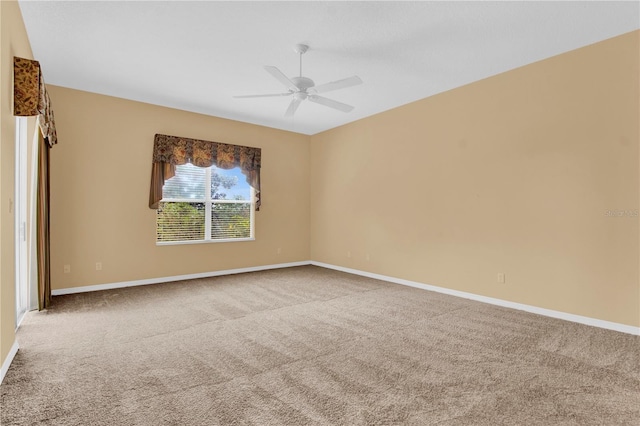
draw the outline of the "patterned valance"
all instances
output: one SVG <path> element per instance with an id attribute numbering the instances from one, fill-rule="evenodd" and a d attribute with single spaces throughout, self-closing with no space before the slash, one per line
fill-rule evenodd
<path id="1" fill-rule="evenodd" d="M 228 169 L 239 167 L 250 185 L 255 189 L 256 199 L 256 210 L 260 209 L 260 182 L 261 148 L 248 147 L 166 135 L 156 134 L 154 141 L 152 172 L 149 205 L 150 209 L 157 209 L 159 202 L 162 198 L 162 190 L 164 182 L 175 175 L 175 166 L 190 163 L 199 167 L 209 167 L 213 165 L 223 169 Z"/>
<path id="2" fill-rule="evenodd" d="M 39 116 L 38 123 L 47 142 L 50 148 L 57 143 L 57 136 L 53 112 L 49 95 L 45 85 L 40 66 L 38 61 L 16 57 L 14 57 L 14 116 Z"/>

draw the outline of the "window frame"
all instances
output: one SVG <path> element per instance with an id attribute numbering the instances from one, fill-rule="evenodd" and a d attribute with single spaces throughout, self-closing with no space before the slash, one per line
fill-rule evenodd
<path id="1" fill-rule="evenodd" d="M 156 246 L 165 246 L 191 244 L 200 244 L 238 242 L 255 241 L 255 204 L 256 200 L 255 193 L 255 188 L 249 185 L 250 193 L 250 200 L 237 200 L 215 199 L 211 198 L 211 184 L 212 168 L 216 165 L 205 168 L 205 198 L 162 198 L 159 203 L 170 202 L 199 203 L 205 203 L 205 232 L 204 239 L 200 240 L 160 241 L 157 240 L 157 212 L 156 215 Z M 250 237 L 236 238 L 211 239 L 211 229 L 212 209 L 214 204 L 249 204 L 250 218 Z"/>

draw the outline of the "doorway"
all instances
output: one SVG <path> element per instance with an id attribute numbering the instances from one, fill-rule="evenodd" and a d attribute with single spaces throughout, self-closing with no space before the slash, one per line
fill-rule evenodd
<path id="1" fill-rule="evenodd" d="M 28 195 L 27 186 L 27 117 L 16 117 L 15 130 L 15 215 L 15 269 L 16 291 L 16 329 L 18 328 L 23 318 L 29 307 L 28 254 L 27 233 L 27 199 Z"/>

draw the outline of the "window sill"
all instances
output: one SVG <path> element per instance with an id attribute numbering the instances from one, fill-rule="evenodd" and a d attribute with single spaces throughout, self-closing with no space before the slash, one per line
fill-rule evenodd
<path id="1" fill-rule="evenodd" d="M 227 239 L 205 240 L 182 241 L 160 242 L 156 242 L 156 246 L 170 246 L 179 245 L 200 244 L 221 243 L 240 242 L 255 241 L 255 237 L 250 238 L 241 238 Z"/>

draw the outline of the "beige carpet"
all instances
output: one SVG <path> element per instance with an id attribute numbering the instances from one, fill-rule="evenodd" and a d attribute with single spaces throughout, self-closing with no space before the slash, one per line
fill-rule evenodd
<path id="1" fill-rule="evenodd" d="M 1 387 L 1 425 L 470 425 L 640 425 L 640 338 L 310 266 L 58 297 L 49 311 L 29 314 L 18 333 L 20 349 Z"/>

